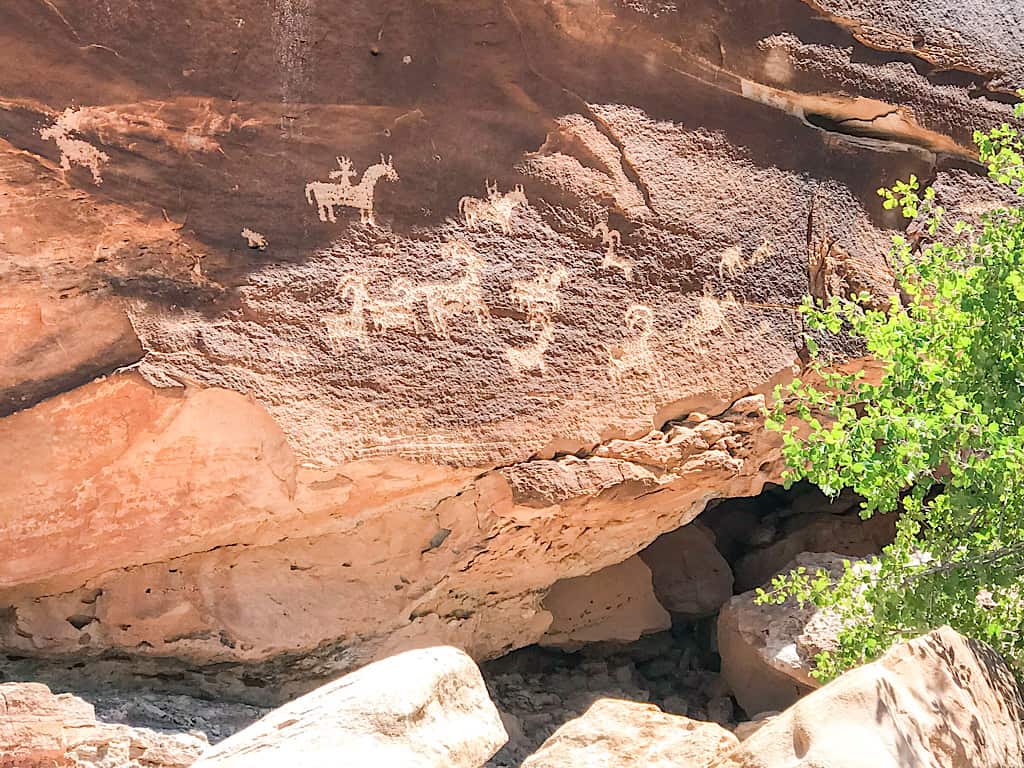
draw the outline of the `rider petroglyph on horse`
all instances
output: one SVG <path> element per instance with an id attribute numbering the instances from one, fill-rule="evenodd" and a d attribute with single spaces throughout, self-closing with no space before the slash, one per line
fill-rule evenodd
<path id="1" fill-rule="evenodd" d="M 316 205 L 320 221 L 336 222 L 334 208 L 338 206 L 355 208 L 359 211 L 361 223 L 376 226 L 374 211 L 374 189 L 381 177 L 390 182 L 399 181 L 399 176 L 392 164 L 392 158 L 381 155 L 381 162 L 367 168 L 358 184 L 352 185 L 352 179 L 356 176 L 349 157 L 336 157 L 340 169 L 329 172 L 329 178 L 336 181 L 328 182 L 314 181 L 307 184 L 305 190 L 308 204 Z"/>

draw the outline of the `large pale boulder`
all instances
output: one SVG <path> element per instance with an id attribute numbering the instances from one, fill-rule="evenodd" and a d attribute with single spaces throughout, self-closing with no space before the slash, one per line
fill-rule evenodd
<path id="1" fill-rule="evenodd" d="M 728 563 L 716 547 L 713 533 L 700 523 L 692 523 L 675 531 L 662 535 L 639 554 L 651 571 L 655 594 L 662 605 L 669 611 L 691 618 L 698 618 L 714 614 L 733 594 L 733 573 Z"/>
<path id="2" fill-rule="evenodd" d="M 93 705 L 70 694 L 54 695 L 47 686 L 36 683 L 0 683 L 0 766 L 7 768 L 185 768 L 193 764 L 207 744 L 205 738 L 185 733 L 165 733 L 125 725 L 97 722 Z"/>
<path id="3" fill-rule="evenodd" d="M 506 741 L 508 737 L 475 663 L 463 652 L 448 646 L 411 651 L 377 662 L 292 701 L 204 753 L 194 768 L 320 768 L 329 765 L 418 768 L 480 768 Z"/>
<path id="4" fill-rule="evenodd" d="M 880 660 L 848 672 L 765 723 L 739 747 L 712 764 L 714 768 L 1000 768 L 1019 768 L 1024 765 L 1021 693 L 1010 669 L 992 650 L 945 627 L 892 648 Z"/>
<path id="5" fill-rule="evenodd" d="M 591 768 L 629 766 L 648 768 L 703 768 L 739 743 L 733 734 L 717 724 L 664 713 L 655 705 L 612 699 L 599 699 L 581 716 L 563 725 L 531 756 L 523 762 L 522 768 L 564 768 L 575 766 Z"/>
<path id="6" fill-rule="evenodd" d="M 782 710 L 819 685 L 810 675 L 816 653 L 833 647 L 839 628 L 829 612 L 818 610 L 811 602 L 802 607 L 792 598 L 781 604 L 757 604 L 755 590 L 734 597 L 723 607 L 718 620 L 717 644 L 722 661 L 721 673 L 741 707 L 750 714 L 771 710 Z M 836 576 L 842 573 L 844 558 L 834 553 L 802 553 L 782 569 L 783 573 L 804 566 L 810 574 L 821 568 Z"/>
<path id="7" fill-rule="evenodd" d="M 589 575 L 557 582 L 548 593 L 542 605 L 553 615 L 551 624 L 540 643 L 546 645 L 572 649 L 589 642 L 633 642 L 644 634 L 665 630 L 671 626 L 671 617 L 658 601 L 652 588 L 651 571 L 640 557 L 634 556 L 623 562 Z"/>

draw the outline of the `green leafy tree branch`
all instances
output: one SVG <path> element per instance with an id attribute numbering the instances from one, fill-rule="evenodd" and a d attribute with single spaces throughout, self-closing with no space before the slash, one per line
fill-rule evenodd
<path id="1" fill-rule="evenodd" d="M 902 297 L 893 297 L 885 311 L 871 308 L 865 295 L 816 303 L 807 298 L 801 310 L 811 331 L 852 334 L 881 368 L 880 377 L 838 370 L 808 335 L 811 362 L 802 378 L 777 392 L 768 425 L 782 433 L 786 485 L 806 478 L 831 496 L 848 487 L 863 497 L 862 516 L 899 512 L 895 539 L 878 557 L 848 565 L 839 580 L 801 570 L 778 576 L 757 598 L 762 602 L 811 601 L 838 614 L 843 625 L 836 650 L 818 655 L 814 675 L 824 680 L 876 656 L 892 644 L 945 624 L 993 645 L 1020 672 L 1024 672 L 1024 243 L 1024 211 L 1018 206 L 999 207 L 980 216 L 980 225 L 945 222 L 934 192 L 913 178 L 880 193 L 887 209 L 897 209 L 924 228 L 927 245 L 920 249 L 904 237 L 894 237 L 893 264 Z M 1006 125 L 974 136 L 990 178 L 1024 196 L 1024 146 L 1016 129 Z M 1024 104 L 1015 113 L 1024 118 Z"/>

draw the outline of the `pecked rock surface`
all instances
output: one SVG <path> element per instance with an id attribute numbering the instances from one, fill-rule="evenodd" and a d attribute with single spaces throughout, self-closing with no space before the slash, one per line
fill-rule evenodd
<path id="1" fill-rule="evenodd" d="M 882 209 L 873 191 L 902 177 L 939 178 L 948 198 L 988 200 L 971 159 L 970 130 L 1011 119 L 1004 91 L 1020 84 L 1019 23 L 1012 10 L 927 0 L 911 18 L 885 0 L 804 3 L 706 2 L 474 0 L 318 2 L 314 0 L 189 0 L 175 4 L 9 0 L 0 9 L 0 504 L 0 665 L 10 675 L 53 673 L 105 681 L 132 669 L 150 682 L 270 704 L 389 652 L 448 642 L 482 660 L 537 641 L 552 621 L 542 602 L 552 585 L 622 563 L 661 535 L 691 521 L 711 499 L 754 494 L 779 474 L 777 443 L 762 429 L 759 397 L 800 363 L 802 326 L 794 309 L 804 295 L 867 290 L 883 301 L 893 286 L 884 255 L 898 219 Z"/>

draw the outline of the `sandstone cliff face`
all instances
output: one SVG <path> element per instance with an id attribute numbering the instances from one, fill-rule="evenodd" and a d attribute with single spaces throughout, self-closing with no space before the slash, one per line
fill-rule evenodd
<path id="1" fill-rule="evenodd" d="M 993 198 L 970 161 L 970 129 L 1010 119 L 1005 91 L 1022 83 L 1018 23 L 991 5 L 928 0 L 910 16 L 891 2 L 550 2 L 353 2 L 210 0 L 161 4 L 12 0 L 0 8 L 0 523 L 0 643 L 12 674 L 48 659 L 70 671 L 84 657 L 94 678 L 135 671 L 264 703 L 307 689 L 317 680 L 398 650 L 445 641 L 485 659 L 540 639 L 552 621 L 542 602 L 551 585 L 621 563 L 664 533 L 691 521 L 712 498 L 755 494 L 779 469 L 777 447 L 759 421 L 760 396 L 800 362 L 802 326 L 794 309 L 803 295 L 868 290 L 883 298 L 892 286 L 884 255 L 897 219 L 881 209 L 873 190 L 910 174 L 937 180 L 948 199 L 969 213 Z"/>

